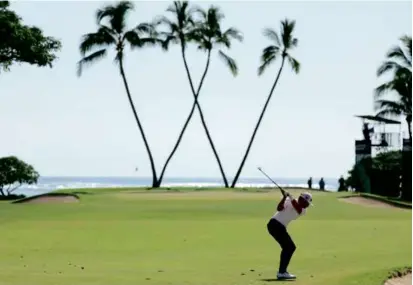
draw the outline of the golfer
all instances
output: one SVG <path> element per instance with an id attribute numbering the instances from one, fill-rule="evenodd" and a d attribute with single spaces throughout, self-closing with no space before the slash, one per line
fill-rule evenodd
<path id="1" fill-rule="evenodd" d="M 282 251 L 281 250 L 279 269 L 277 276 L 278 279 L 294 279 L 297 277 L 292 274 L 288 273 L 287 268 L 293 254 L 296 249 L 295 245 L 287 231 L 287 227 L 290 222 L 305 214 L 306 212 L 306 208 L 312 203 L 312 195 L 306 192 L 301 194 L 297 200 L 291 197 L 289 193 L 285 192 L 282 199 L 278 204 L 276 212 L 269 221 L 267 225 L 268 231 L 275 240 L 280 244 Z"/>

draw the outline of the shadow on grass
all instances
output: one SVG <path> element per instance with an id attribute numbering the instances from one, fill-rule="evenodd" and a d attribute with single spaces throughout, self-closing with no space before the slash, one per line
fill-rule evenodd
<path id="1" fill-rule="evenodd" d="M 268 282 L 291 282 L 296 280 L 294 279 L 285 279 L 269 278 L 262 278 L 264 279 L 259 279 L 259 281 Z"/>
<path id="2" fill-rule="evenodd" d="M 81 195 L 94 195 L 95 193 L 83 191 L 75 191 L 70 194 Z"/>

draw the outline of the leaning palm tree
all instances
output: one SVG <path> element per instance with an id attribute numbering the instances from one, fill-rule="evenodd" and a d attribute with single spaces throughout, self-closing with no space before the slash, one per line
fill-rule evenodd
<path id="1" fill-rule="evenodd" d="M 295 25 L 295 21 L 291 21 L 286 19 L 281 22 L 281 26 L 280 37 L 274 29 L 268 28 L 264 29 L 264 35 L 270 39 L 273 43 L 273 44 L 263 49 L 261 57 L 261 65 L 258 69 L 258 75 L 261 76 L 264 72 L 277 58 L 281 57 L 281 65 L 261 113 L 250 140 L 243 158 L 230 187 L 234 188 L 238 180 L 251 148 L 255 137 L 266 110 L 279 79 L 284 66 L 285 61 L 287 60 L 295 73 L 298 73 L 300 69 L 300 63 L 290 55 L 290 51 L 298 45 L 298 39 L 293 36 Z"/>
<path id="2" fill-rule="evenodd" d="M 196 108 L 198 109 L 203 126 L 219 167 L 225 187 L 229 186 L 222 164 L 208 129 L 202 109 L 198 101 L 199 95 L 210 66 L 211 56 L 212 51 L 216 48 L 224 47 L 228 49 L 231 47 L 231 41 L 235 39 L 240 41 L 244 40 L 239 31 L 234 28 L 229 28 L 223 32 L 219 23 L 223 20 L 224 16 L 217 7 L 212 6 L 206 11 L 199 8 L 190 8 L 187 1 L 176 1 L 166 10 L 173 14 L 174 20 L 171 20 L 166 17 L 162 17 L 158 20 L 158 24 L 162 24 L 167 27 L 167 31 L 158 33 L 165 35 L 164 47 L 167 49 L 170 43 L 179 44 L 181 49 L 181 54 L 193 97 L 194 97 L 194 102 L 180 133 L 172 151 L 166 161 L 159 178 L 159 183 L 161 183 L 168 164 L 177 150 L 186 129 L 191 119 Z M 207 59 L 204 71 L 197 89 L 195 89 L 186 58 L 186 51 L 188 43 L 197 43 L 198 49 L 207 52 Z M 230 57 L 219 48 L 218 54 L 228 67 L 234 76 L 237 76 L 238 69 L 235 60 Z M 196 21 L 193 17 L 200 15 L 200 20 Z"/>
<path id="3" fill-rule="evenodd" d="M 109 48 L 114 48 L 116 53 L 115 61 L 118 65 L 120 74 L 123 80 L 129 102 L 149 157 L 152 173 L 152 187 L 158 187 L 156 170 L 154 160 L 146 137 L 144 131 L 133 102 L 123 66 L 125 45 L 129 45 L 131 49 L 138 48 L 142 48 L 146 46 L 151 46 L 159 42 L 156 38 L 154 32 L 154 27 L 150 24 L 144 23 L 137 25 L 134 29 L 126 30 L 126 18 L 129 12 L 134 9 L 133 3 L 128 1 L 122 1 L 114 5 L 108 5 L 97 11 L 96 18 L 98 29 L 96 32 L 83 35 L 79 49 L 81 54 L 82 58 L 78 63 L 78 76 L 81 76 L 83 67 L 94 63 L 106 56 Z M 105 24 L 103 20 L 108 20 Z"/>
<path id="4" fill-rule="evenodd" d="M 380 66 L 377 71 L 377 76 L 381 76 L 389 72 L 393 73 L 392 79 L 382 84 L 375 89 L 375 110 L 377 111 L 377 115 L 382 116 L 398 117 L 399 116 L 404 115 L 408 126 L 409 138 L 412 142 L 412 132 L 411 128 L 412 118 L 412 40 L 411 36 L 404 36 L 399 39 L 403 43 L 403 47 L 397 46 L 392 48 L 386 55 L 387 59 Z M 385 95 L 390 93 L 393 93 L 396 97 L 394 100 L 384 99 Z"/>

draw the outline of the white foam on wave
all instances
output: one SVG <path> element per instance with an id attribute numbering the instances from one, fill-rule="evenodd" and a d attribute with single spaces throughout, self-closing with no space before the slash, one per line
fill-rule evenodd
<path id="1" fill-rule="evenodd" d="M 146 180 L 142 181 L 136 180 L 130 180 L 122 181 L 124 180 L 104 181 L 99 181 L 99 177 L 95 179 L 89 179 L 89 181 L 81 181 L 84 179 L 78 179 L 71 181 L 57 179 L 55 180 L 46 179 L 35 185 L 24 185 L 14 192 L 16 194 L 34 195 L 41 194 L 57 190 L 72 189 L 101 188 L 114 188 L 137 187 L 150 187 L 151 180 Z M 165 181 L 162 185 L 162 187 L 182 187 L 205 188 L 223 187 L 224 185 L 218 181 L 196 181 L 192 182 L 184 181 L 169 182 Z M 240 181 L 235 188 L 275 188 L 276 186 L 271 183 L 263 182 L 254 182 Z M 280 187 L 291 188 L 307 188 L 307 184 L 303 183 L 279 183 Z M 332 191 L 336 191 L 336 186 L 334 185 L 326 184 L 326 190 Z"/>

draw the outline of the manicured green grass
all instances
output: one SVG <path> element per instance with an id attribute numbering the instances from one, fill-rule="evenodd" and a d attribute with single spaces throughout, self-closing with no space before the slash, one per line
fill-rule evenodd
<path id="1" fill-rule="evenodd" d="M 208 285 L 273 284 L 267 280 L 275 278 L 280 252 L 279 246 L 267 233 L 266 222 L 273 213 L 280 195 L 278 191 L 267 193 L 252 193 L 213 191 L 200 191 L 169 193 L 134 193 L 134 191 L 109 189 L 102 191 L 89 189 L 90 195 L 80 194 L 81 202 L 72 204 L 11 204 L 7 202 L 0 203 L 0 226 L 2 239 L 0 245 L 0 285 L 44 285 L 139 284 Z M 381 285 L 391 269 L 411 265 L 411 210 L 371 208 L 340 202 L 337 198 L 346 194 L 314 192 L 314 206 L 307 215 L 291 224 L 290 232 L 298 248 L 288 269 L 299 277 L 294 284 L 309 285 Z"/>

